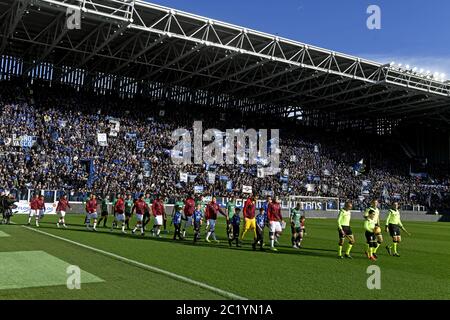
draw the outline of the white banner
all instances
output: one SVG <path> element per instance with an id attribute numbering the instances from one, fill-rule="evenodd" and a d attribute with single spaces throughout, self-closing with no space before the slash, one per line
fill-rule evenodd
<path id="1" fill-rule="evenodd" d="M 260 178 L 264 178 L 265 176 L 265 169 L 263 168 L 258 168 L 257 171 L 257 177 Z"/>
<path id="2" fill-rule="evenodd" d="M 213 184 L 215 183 L 216 174 L 214 173 L 208 173 L 208 183 Z"/>
<path id="3" fill-rule="evenodd" d="M 187 183 L 188 181 L 188 174 L 183 172 L 180 172 L 180 181 L 183 182 Z"/>
<path id="4" fill-rule="evenodd" d="M 98 144 L 101 146 L 108 146 L 107 137 L 106 133 L 99 133 L 97 134 Z"/>
<path id="5" fill-rule="evenodd" d="M 314 192 L 315 190 L 315 185 L 313 184 L 307 184 L 306 186 L 306 190 L 309 192 Z"/>
<path id="6" fill-rule="evenodd" d="M 243 185 L 242 192 L 245 194 L 252 194 L 252 186 L 247 186 Z"/>
<path id="7" fill-rule="evenodd" d="M 17 206 L 17 208 L 12 210 L 14 215 L 15 214 L 29 214 L 30 212 L 30 206 L 29 202 L 25 201 L 21 201 L 13 203 Z M 45 214 L 56 214 L 56 203 L 45 203 Z"/>
<path id="8" fill-rule="evenodd" d="M 120 121 L 116 120 L 109 120 L 109 124 L 110 130 L 109 136 L 117 137 L 117 136 L 120 131 Z"/>

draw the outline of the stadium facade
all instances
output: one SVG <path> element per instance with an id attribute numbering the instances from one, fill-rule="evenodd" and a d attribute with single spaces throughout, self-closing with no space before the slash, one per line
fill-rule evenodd
<path id="1" fill-rule="evenodd" d="M 91 90 L 104 94 L 114 92 L 124 96 L 140 95 L 156 100 L 173 100 L 181 102 L 220 107 L 229 110 L 264 113 L 284 117 L 296 117 L 305 125 L 330 128 L 363 130 L 378 134 L 392 134 L 396 128 L 415 155 L 427 157 L 432 160 L 448 163 L 450 158 L 450 137 L 447 129 L 450 119 L 450 82 L 418 71 L 375 62 L 176 10 L 142 1 L 125 0 L 0 0 L 0 47 L 1 63 L 0 80 L 17 76 L 67 84 L 82 90 Z M 77 17 L 81 18 L 71 28 L 67 19 Z"/>

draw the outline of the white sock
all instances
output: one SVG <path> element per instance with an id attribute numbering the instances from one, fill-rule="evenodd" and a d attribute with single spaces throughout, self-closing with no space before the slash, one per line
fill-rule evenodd
<path id="1" fill-rule="evenodd" d="M 160 235 L 160 231 L 162 231 L 158 228 L 156 233 L 158 237 Z"/>
<path id="2" fill-rule="evenodd" d="M 136 226 L 133 230 L 133 233 L 136 232 L 137 228 Z"/>
<path id="3" fill-rule="evenodd" d="M 93 228 L 95 229 L 96 228 L 97 222 L 94 222 Z"/>
<path id="4" fill-rule="evenodd" d="M 206 237 L 206 241 L 207 239 L 208 241 L 211 234 L 211 232 L 208 232 Z"/>
<path id="5" fill-rule="evenodd" d="M 271 240 L 270 243 L 271 243 L 271 247 L 274 247 L 274 240 Z"/>
<path id="6" fill-rule="evenodd" d="M 125 230 L 125 225 L 123 223 L 122 228 L 122 232 L 126 231 Z"/>
<path id="7" fill-rule="evenodd" d="M 144 233 L 144 229 L 141 225 L 140 231 L 141 229 L 141 233 Z"/>
<path id="8" fill-rule="evenodd" d="M 29 217 L 28 222 L 29 224 L 31 221 L 31 217 Z"/>

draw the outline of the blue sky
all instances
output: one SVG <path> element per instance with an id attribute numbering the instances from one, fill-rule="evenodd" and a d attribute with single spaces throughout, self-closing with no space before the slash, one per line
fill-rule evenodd
<path id="1" fill-rule="evenodd" d="M 385 63 L 395 61 L 436 72 L 445 73 L 450 79 L 450 0 L 281 0 L 152 0 L 151 2 L 223 21 L 258 30 L 329 49 L 359 56 Z M 366 12 L 369 5 L 378 5 L 381 10 L 381 30 L 369 30 L 365 24 L 369 16 Z"/>

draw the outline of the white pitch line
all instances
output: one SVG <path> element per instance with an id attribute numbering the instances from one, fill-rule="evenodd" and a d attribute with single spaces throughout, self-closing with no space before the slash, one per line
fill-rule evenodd
<path id="1" fill-rule="evenodd" d="M 64 238 L 36 229 L 26 226 L 22 226 L 25 228 L 32 231 L 46 235 L 53 238 L 58 239 L 89 250 L 108 256 L 126 263 L 131 264 L 150 271 L 157 273 L 162 274 L 169 277 L 210 291 L 218 294 L 225 297 L 235 300 L 247 300 L 247 298 L 242 297 L 232 293 L 209 285 L 174 273 L 155 267 L 133 260 L 120 256 L 110 252 L 79 243 L 75 241 Z"/>

